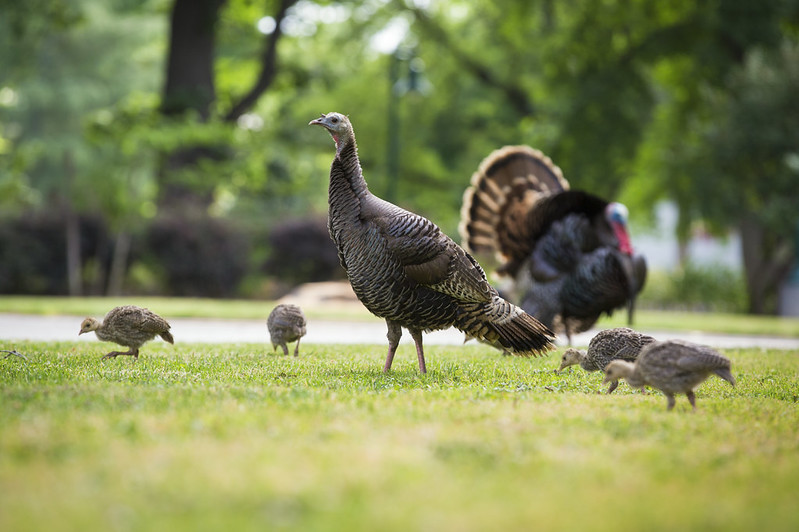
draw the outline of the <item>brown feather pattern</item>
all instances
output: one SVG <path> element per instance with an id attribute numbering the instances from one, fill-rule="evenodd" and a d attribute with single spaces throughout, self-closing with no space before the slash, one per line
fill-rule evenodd
<path id="1" fill-rule="evenodd" d="M 129 348 L 128 352 L 111 352 L 103 358 L 110 358 L 120 355 L 130 355 L 137 359 L 139 349 L 143 344 L 158 336 L 167 342 L 173 344 L 174 340 L 170 330 L 170 325 L 165 319 L 146 308 L 130 305 L 116 307 L 108 312 L 102 322 L 92 318 L 87 318 L 83 321 L 79 334 L 94 331 L 98 339 L 118 344 Z"/>
<path id="2" fill-rule="evenodd" d="M 695 396 L 693 390 L 708 378 L 711 374 L 715 374 L 735 386 L 735 380 L 731 372 L 731 361 L 710 347 L 680 340 L 652 342 L 643 348 L 634 364 L 623 361 L 614 361 L 605 368 L 606 380 L 625 378 L 632 387 L 642 387 L 648 385 L 661 390 L 667 398 L 667 406 L 670 411 L 675 405 L 675 394 L 684 392 L 695 410 Z"/>
<path id="3" fill-rule="evenodd" d="M 609 202 L 586 192 L 571 190 L 559 167 L 542 153 L 527 146 L 507 146 L 493 152 L 481 162 L 464 194 L 459 231 L 465 248 L 480 255 L 494 254 L 499 262 L 497 273 L 513 279 L 514 301 L 549 327 L 564 329 L 568 337 L 591 327 L 601 315 L 628 304 L 631 316 L 634 298 L 643 285 L 646 272 L 645 259 L 621 251 L 619 241 L 608 219 Z"/>
<path id="4" fill-rule="evenodd" d="M 652 337 L 638 332 L 626 327 L 621 327 L 600 331 L 590 340 L 587 351 L 570 348 L 563 353 L 558 371 L 561 371 L 567 367 L 578 364 L 583 369 L 589 372 L 602 371 L 612 360 L 622 360 L 633 362 L 637 359 L 642 348 L 656 340 Z M 614 380 L 607 391 L 608 394 L 612 393 L 618 385 L 618 381 Z"/>
<path id="5" fill-rule="evenodd" d="M 329 113 L 310 123 L 326 127 L 336 142 L 336 155 L 331 165 L 329 191 L 329 230 L 356 296 L 374 314 L 385 319 L 389 330 L 389 349 L 385 369 L 389 369 L 403 327 L 408 329 L 415 339 L 421 372 L 425 371 L 421 333 L 453 326 L 486 343 L 522 356 L 535 355 L 550 348 L 554 339 L 552 332 L 521 309 L 505 301 L 488 282 L 484 272 L 476 261 L 429 220 L 376 197 L 368 189 L 361 170 L 354 133 L 348 118 L 338 113 Z"/>
<path id="6" fill-rule="evenodd" d="M 288 355 L 288 350 L 287 343 L 296 341 L 294 356 L 298 356 L 300 340 L 306 333 L 307 327 L 307 319 L 299 306 L 292 304 L 278 304 L 271 312 L 267 320 L 267 327 L 270 335 L 270 339 L 274 350 L 279 346 L 282 348 L 284 355 Z"/>

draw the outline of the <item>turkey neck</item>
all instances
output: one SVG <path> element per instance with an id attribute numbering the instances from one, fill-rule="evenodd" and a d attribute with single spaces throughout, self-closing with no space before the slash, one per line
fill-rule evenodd
<path id="1" fill-rule="evenodd" d="M 105 323 L 104 323 L 94 331 L 97 337 L 97 338 L 103 341 L 112 341 L 111 336 L 109 333 Z"/>
<path id="2" fill-rule="evenodd" d="M 354 222 L 358 220 L 360 208 L 360 201 L 362 196 L 368 193 L 367 185 L 363 177 L 358 155 L 354 135 L 351 131 L 350 134 L 338 141 L 336 154 L 331 167 L 329 189 L 329 213 L 331 229 L 338 226 L 340 222 Z"/>

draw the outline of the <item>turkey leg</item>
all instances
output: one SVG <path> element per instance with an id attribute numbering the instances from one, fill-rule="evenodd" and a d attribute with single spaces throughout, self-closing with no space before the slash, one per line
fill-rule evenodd
<path id="1" fill-rule="evenodd" d="M 414 340 L 416 347 L 419 369 L 421 374 L 426 374 L 426 368 L 424 356 L 423 347 L 422 332 L 417 329 L 409 329 L 410 334 Z"/>
<path id="2" fill-rule="evenodd" d="M 389 346 L 386 360 L 384 368 L 384 373 L 390 370 L 397 347 L 402 334 L 401 326 L 397 323 L 389 320 L 386 320 L 388 330 L 387 334 L 387 338 L 389 342 Z"/>
<path id="3" fill-rule="evenodd" d="M 133 356 L 135 360 L 138 360 L 138 354 L 139 350 L 131 348 L 129 350 L 124 352 L 118 351 L 113 351 L 108 353 L 102 357 L 102 359 L 115 358 L 120 355 Z"/>
<path id="4" fill-rule="evenodd" d="M 695 393 L 691 390 L 690 390 L 686 392 L 686 395 L 692 407 L 693 411 L 696 411 L 696 402 Z"/>

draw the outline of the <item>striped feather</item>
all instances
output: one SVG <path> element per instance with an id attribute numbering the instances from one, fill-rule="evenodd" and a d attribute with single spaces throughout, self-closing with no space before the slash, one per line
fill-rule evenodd
<path id="1" fill-rule="evenodd" d="M 552 346 L 554 335 L 550 330 L 518 307 L 505 301 L 487 281 L 485 273 L 474 258 L 442 232 L 435 224 L 423 217 L 400 208 L 371 194 L 362 175 L 354 133 L 348 118 L 332 112 L 311 123 L 325 126 L 336 141 L 337 153 L 331 166 L 329 192 L 329 225 L 331 236 L 337 247 L 342 265 L 357 297 L 374 314 L 387 320 L 389 331 L 389 349 L 385 369 L 389 369 L 398 338 L 397 327 L 407 328 L 412 334 L 455 326 L 469 336 L 521 356 L 540 354 Z M 420 339 L 417 343 L 420 370 L 424 371 L 423 350 Z M 490 212 L 498 206 L 489 201 L 479 208 Z"/>

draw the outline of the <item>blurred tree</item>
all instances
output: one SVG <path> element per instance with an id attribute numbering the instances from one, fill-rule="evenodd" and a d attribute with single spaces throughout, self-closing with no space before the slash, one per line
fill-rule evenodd
<path id="1" fill-rule="evenodd" d="M 141 73 L 158 60 L 143 46 L 157 27 L 157 19 L 144 9 L 146 2 L 102 2 L 98 0 L 67 2 L 41 0 L 31 3 L 15 3 L 3 6 L 3 23 L 9 31 L 0 42 L 0 56 L 12 66 L 8 78 L 0 79 L 0 90 L 14 95 L 13 103 L 0 110 L 8 148 L 17 179 L 24 178 L 35 193 L 31 199 L 50 212 L 57 212 L 63 221 L 69 294 L 83 293 L 83 275 L 79 216 L 81 212 L 92 212 L 105 203 L 97 183 L 91 178 L 98 174 L 96 161 L 82 134 L 86 114 L 115 102 L 133 89 L 154 84 L 154 77 Z M 92 283 L 102 287 L 104 279 L 96 278 Z"/>
<path id="2" fill-rule="evenodd" d="M 397 203 L 431 217 L 454 237 L 462 193 L 482 157 L 503 144 L 531 143 L 554 158 L 574 187 L 625 200 L 634 214 L 649 211 L 655 200 L 671 198 L 680 204 L 680 235 L 686 237 L 694 220 L 705 219 L 719 232 L 738 223 L 720 214 L 745 203 L 730 173 L 784 157 L 785 165 L 767 173 L 757 213 L 767 241 L 777 230 L 763 217 L 778 218 L 782 211 L 770 209 L 769 189 L 784 191 L 780 181 L 766 185 L 795 164 L 790 150 L 769 136 L 780 120 L 757 125 L 758 138 L 745 141 L 728 133 L 752 120 L 741 104 L 764 113 L 780 109 L 776 89 L 756 106 L 747 95 L 764 93 L 744 74 L 756 56 L 773 65 L 781 42 L 797 38 L 797 0 L 766 0 L 756 4 L 741 0 L 651 2 L 644 0 L 589 0 L 577 3 L 548 0 L 492 0 L 421 2 L 406 0 L 197 0 L 34 0 L 20 3 L 0 0 L 0 176 L 0 203 L 15 209 L 22 199 L 45 210 L 63 201 L 76 213 L 100 211 L 115 240 L 107 286 L 119 290 L 128 243 L 137 262 L 136 241 L 156 243 L 165 254 L 170 245 L 150 233 L 159 228 L 194 242 L 205 227 L 218 244 L 186 247 L 212 253 L 231 237 L 230 251 L 251 253 L 249 268 L 257 270 L 270 254 L 265 236 L 278 221 L 326 211 L 326 186 L 331 154 L 330 140 L 305 126 L 311 117 L 332 110 L 348 113 L 355 124 L 364 171 L 373 191 L 384 195 L 389 189 L 387 147 L 391 135 L 399 139 Z M 389 117 L 391 55 L 397 48 L 415 50 L 414 67 L 423 68 L 430 90 L 403 94 L 395 119 Z M 181 195 L 195 199 L 203 223 L 185 223 L 174 218 Z M 217 293 L 229 293 L 236 280 L 211 260 L 200 284 L 217 275 Z M 171 252 L 167 258 L 146 257 L 153 269 L 179 262 Z M 729 155 L 764 142 L 758 156 Z M 257 236 L 253 246 L 237 238 L 240 230 Z M 783 244 L 769 245 L 763 252 L 782 254 Z M 235 261 L 236 272 L 248 266 Z"/>
<path id="3" fill-rule="evenodd" d="M 157 213 L 156 201 L 157 185 L 155 178 L 159 143 L 151 138 L 158 122 L 152 110 L 154 98 L 141 93 L 134 93 L 109 108 L 100 109 L 85 118 L 85 138 L 93 153 L 93 163 L 86 178 L 94 184 L 90 193 L 95 197 L 98 210 L 102 212 L 109 229 L 114 235 L 114 244 L 109 263 L 105 291 L 106 295 L 121 295 L 134 237 L 144 235 L 147 225 Z"/>
<path id="4" fill-rule="evenodd" d="M 265 261 L 264 269 L 294 285 L 310 282 L 316 282 L 344 278 L 344 271 L 341 267 L 336 249 L 328 234 L 326 216 L 287 220 L 275 225 L 268 237 L 271 245 L 271 256 Z"/>
<path id="5" fill-rule="evenodd" d="M 789 273 L 796 259 L 796 229 L 799 222 L 799 110 L 796 99 L 799 92 L 799 41 L 787 39 L 778 50 L 751 50 L 742 66 L 732 73 L 728 91 L 717 91 L 712 95 L 710 116 L 699 133 L 704 142 L 692 166 L 699 178 L 691 181 L 695 197 L 707 199 L 700 203 L 701 213 L 706 219 L 726 227 L 736 227 L 741 231 L 750 313 L 776 313 L 778 289 Z"/>
<path id="6" fill-rule="evenodd" d="M 504 122 L 510 112 L 516 124 L 506 127 L 512 143 L 526 142 L 542 149 L 562 167 L 572 186 L 610 197 L 624 196 L 634 210 L 650 211 L 657 198 L 674 198 L 680 206 L 680 237 L 687 238 L 691 222 L 710 210 L 710 204 L 722 204 L 718 194 L 697 195 L 700 180 L 691 161 L 699 155 L 721 162 L 722 156 L 702 149 L 707 140 L 704 130 L 719 117 L 708 94 L 727 94 L 732 88 L 731 79 L 751 50 L 775 50 L 787 28 L 796 31 L 799 3 L 793 0 L 770 0 L 756 4 L 741 0 L 721 0 L 703 3 L 594 0 L 578 4 L 508 0 L 486 3 L 429 5 L 395 0 L 395 5 L 415 15 L 415 29 L 441 52 L 429 71 L 437 71 L 444 55 L 488 91 L 482 91 L 495 105 L 483 103 L 495 124 Z M 775 251 L 779 247 L 759 245 L 759 231 L 743 230 L 745 261 L 747 265 L 752 309 L 759 308 L 756 286 L 768 271 L 786 269 L 754 261 L 759 252 Z M 476 117 L 473 96 L 469 106 L 458 107 L 458 120 Z M 710 217 L 719 229 L 738 226 L 736 220 Z M 772 297 L 777 284 L 772 280 L 767 283 Z M 457 103 L 457 89 L 447 97 Z M 784 251 L 771 255 L 779 262 Z"/>
<path id="7" fill-rule="evenodd" d="M 183 117 L 194 113 L 201 122 L 208 122 L 214 112 L 220 113 L 223 121 L 234 122 L 253 106 L 261 95 L 272 85 L 277 71 L 277 45 L 282 35 L 281 25 L 289 9 L 298 0 L 276 0 L 275 5 L 274 25 L 264 37 L 263 51 L 260 60 L 260 72 L 250 88 L 226 111 L 217 108 L 216 71 L 215 67 L 217 34 L 221 15 L 227 0 L 173 0 L 170 21 L 170 33 L 166 74 L 161 104 L 161 112 L 167 116 Z M 170 180 L 171 173 L 196 166 L 201 159 L 215 160 L 228 157 L 226 145 L 197 144 L 189 142 L 167 152 L 161 178 L 166 181 L 161 201 L 173 209 L 183 201 L 199 202 L 200 206 L 207 206 L 212 200 L 212 186 L 199 190 L 197 186 L 191 187 Z M 249 14 L 253 14 L 248 2 L 242 5 L 230 5 L 229 10 L 244 10 Z"/>
<path id="8" fill-rule="evenodd" d="M 650 63 L 651 85 L 656 102 L 651 120 L 643 134 L 632 178 L 626 185 L 627 195 L 639 203 L 650 204 L 662 197 L 672 198 L 679 206 L 678 237 L 685 242 L 694 223 L 703 219 L 714 232 L 723 234 L 732 229 L 739 229 L 742 239 L 742 261 L 745 270 L 750 313 L 776 312 L 776 295 L 794 253 L 791 237 L 792 228 L 799 220 L 799 211 L 786 212 L 781 202 L 793 197 L 784 184 L 789 167 L 775 161 L 790 160 L 791 148 L 774 133 L 779 130 L 787 134 L 797 128 L 797 115 L 779 103 L 782 91 L 796 92 L 795 79 L 791 79 L 793 69 L 786 68 L 784 77 L 771 75 L 757 83 L 754 75 L 746 75 L 755 56 L 761 65 L 787 54 L 779 48 L 795 43 L 799 24 L 799 3 L 791 0 L 773 0 L 755 5 L 740 0 L 727 0 L 716 4 L 695 4 L 696 13 L 690 17 L 696 27 L 675 43 L 675 52 Z M 760 121 L 744 123 L 747 110 L 758 110 Z M 778 225 L 764 221 L 781 219 Z M 773 151 L 766 156 L 765 144 Z M 762 97 L 756 104 L 754 94 Z"/>

